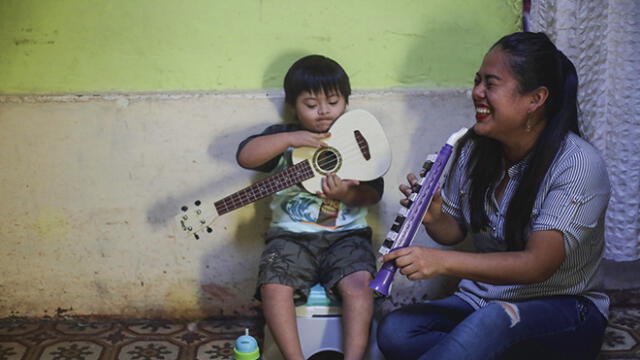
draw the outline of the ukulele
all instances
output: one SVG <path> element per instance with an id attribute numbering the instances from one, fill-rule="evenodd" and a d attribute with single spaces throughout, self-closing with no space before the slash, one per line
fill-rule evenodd
<path id="1" fill-rule="evenodd" d="M 311 193 L 322 191 L 321 184 L 322 177 L 330 173 L 334 173 L 343 179 L 366 181 L 373 180 L 383 175 L 388 171 L 391 161 L 390 147 L 382 127 L 374 116 L 366 111 L 358 109 L 346 112 L 335 121 L 330 130 L 332 135 L 322 140 L 329 146 L 320 148 L 306 147 L 295 148 L 292 152 L 293 165 L 280 172 L 269 176 L 256 183 L 212 203 L 205 203 L 200 200 L 195 201 L 193 207 L 183 206 L 177 218 L 179 228 L 199 239 L 202 232 L 213 233 L 211 225 L 218 217 L 294 185 L 298 184 Z"/>

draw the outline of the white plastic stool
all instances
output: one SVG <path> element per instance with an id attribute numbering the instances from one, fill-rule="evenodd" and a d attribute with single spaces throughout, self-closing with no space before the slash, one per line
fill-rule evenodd
<path id="1" fill-rule="evenodd" d="M 305 359 L 315 358 L 326 354 L 328 359 L 331 353 L 343 354 L 342 326 L 341 307 L 339 302 L 334 302 L 329 299 L 321 285 L 317 284 L 311 288 L 307 304 L 296 307 L 296 321 L 303 355 Z M 262 360 L 284 360 L 267 325 L 265 325 L 265 333 Z M 373 360 L 380 360 L 384 359 L 377 346 L 376 335 L 377 324 L 374 319 L 372 323 L 368 349 L 364 359 Z"/>

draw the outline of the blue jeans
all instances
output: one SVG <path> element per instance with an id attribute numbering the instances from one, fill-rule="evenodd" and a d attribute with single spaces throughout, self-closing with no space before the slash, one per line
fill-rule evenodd
<path id="1" fill-rule="evenodd" d="M 456 296 L 451 296 L 443 299 L 407 306 L 389 314 L 379 325 L 377 337 L 379 347 L 387 360 L 400 359 L 404 360 L 419 359 L 437 360 L 490 359 L 572 359 L 581 360 L 596 359 L 601 347 L 607 320 L 588 299 L 577 296 L 564 296 L 540 298 L 514 303 L 495 301 L 477 310 Z"/>

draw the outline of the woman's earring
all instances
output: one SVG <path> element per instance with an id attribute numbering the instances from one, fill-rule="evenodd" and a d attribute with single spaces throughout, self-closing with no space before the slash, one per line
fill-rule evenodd
<path id="1" fill-rule="evenodd" d="M 531 122 L 530 119 L 530 114 L 528 114 L 525 125 L 525 128 L 526 132 L 530 132 L 532 128 Z"/>

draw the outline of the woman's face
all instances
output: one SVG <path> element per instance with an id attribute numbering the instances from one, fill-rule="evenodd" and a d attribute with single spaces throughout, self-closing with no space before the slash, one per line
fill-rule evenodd
<path id="1" fill-rule="evenodd" d="M 474 129 L 477 134 L 489 137 L 504 143 L 516 141 L 523 136 L 526 131 L 527 118 L 530 107 L 530 97 L 520 93 L 517 81 L 508 64 L 508 55 L 498 47 L 487 53 L 479 70 L 476 74 L 472 96 L 476 112 L 476 122 Z"/>

